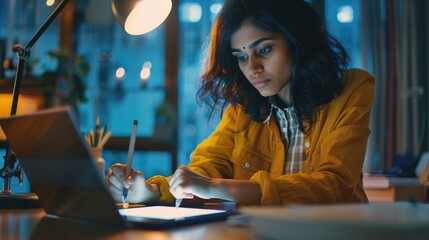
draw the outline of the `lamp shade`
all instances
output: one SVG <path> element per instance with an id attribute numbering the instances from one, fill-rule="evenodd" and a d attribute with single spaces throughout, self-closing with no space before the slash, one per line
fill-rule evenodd
<path id="1" fill-rule="evenodd" d="M 172 3 L 171 0 L 112 0 L 112 9 L 115 16 L 118 21 L 125 30 L 128 33 L 132 35 L 138 35 L 146 33 L 156 28 L 166 19 L 170 12 L 172 7 Z"/>

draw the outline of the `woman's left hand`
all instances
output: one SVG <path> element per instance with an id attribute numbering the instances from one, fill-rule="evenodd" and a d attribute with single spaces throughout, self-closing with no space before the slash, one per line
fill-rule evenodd
<path id="1" fill-rule="evenodd" d="M 170 191 L 176 199 L 177 198 L 188 199 L 192 198 L 196 196 L 200 198 L 207 199 L 212 198 L 211 194 L 211 190 L 213 186 L 213 179 L 202 175 L 196 172 L 195 172 L 184 166 L 180 166 L 174 173 L 169 182 L 170 187 Z"/>

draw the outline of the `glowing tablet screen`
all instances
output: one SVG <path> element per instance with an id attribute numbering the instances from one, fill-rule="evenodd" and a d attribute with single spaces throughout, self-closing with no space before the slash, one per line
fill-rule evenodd
<path id="1" fill-rule="evenodd" d="M 222 213 L 226 211 L 222 210 L 205 209 L 193 208 L 178 208 L 166 206 L 150 206 L 148 207 L 144 207 L 123 209 L 119 209 L 119 213 L 124 216 L 148 218 L 169 220 L 183 218 L 191 217 L 200 216 L 211 214 Z"/>

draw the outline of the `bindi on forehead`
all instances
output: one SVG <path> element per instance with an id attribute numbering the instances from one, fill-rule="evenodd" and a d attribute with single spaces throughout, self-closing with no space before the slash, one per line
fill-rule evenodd
<path id="1" fill-rule="evenodd" d="M 251 43 L 246 47 L 247 46 L 243 46 L 241 47 L 244 51 L 247 47 L 248 49 L 252 49 L 254 48 L 259 44 L 265 41 L 269 40 L 273 40 L 275 38 L 267 37 L 263 37 L 259 39 L 258 39 Z M 238 48 L 231 48 L 232 51 L 239 51 L 242 49 Z"/>

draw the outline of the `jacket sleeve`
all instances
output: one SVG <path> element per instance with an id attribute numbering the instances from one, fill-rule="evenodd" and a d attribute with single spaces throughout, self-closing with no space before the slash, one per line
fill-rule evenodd
<path id="1" fill-rule="evenodd" d="M 237 107 L 228 107 L 226 110 L 222 118 L 215 131 L 206 139 L 198 145 L 192 154 L 191 160 L 189 168 L 206 176 L 214 178 L 233 178 L 233 165 L 230 159 L 235 145 L 234 140 L 234 133 L 236 132 L 235 125 L 236 125 Z"/>
<path id="2" fill-rule="evenodd" d="M 252 176 L 251 180 L 260 185 L 263 196 L 261 201 L 263 205 L 271 205 L 295 203 L 334 202 L 363 202 L 367 201 L 362 185 L 361 174 L 366 151 L 367 140 L 370 133 L 369 124 L 372 106 L 375 92 L 374 79 L 370 74 L 357 74 L 353 72 L 348 76 L 353 78 L 340 96 L 322 111 L 314 127 L 313 135 L 317 135 L 317 140 L 312 137 L 312 144 L 316 145 L 308 156 L 303 173 L 284 175 L 273 178 L 265 171 L 259 171 Z"/>

